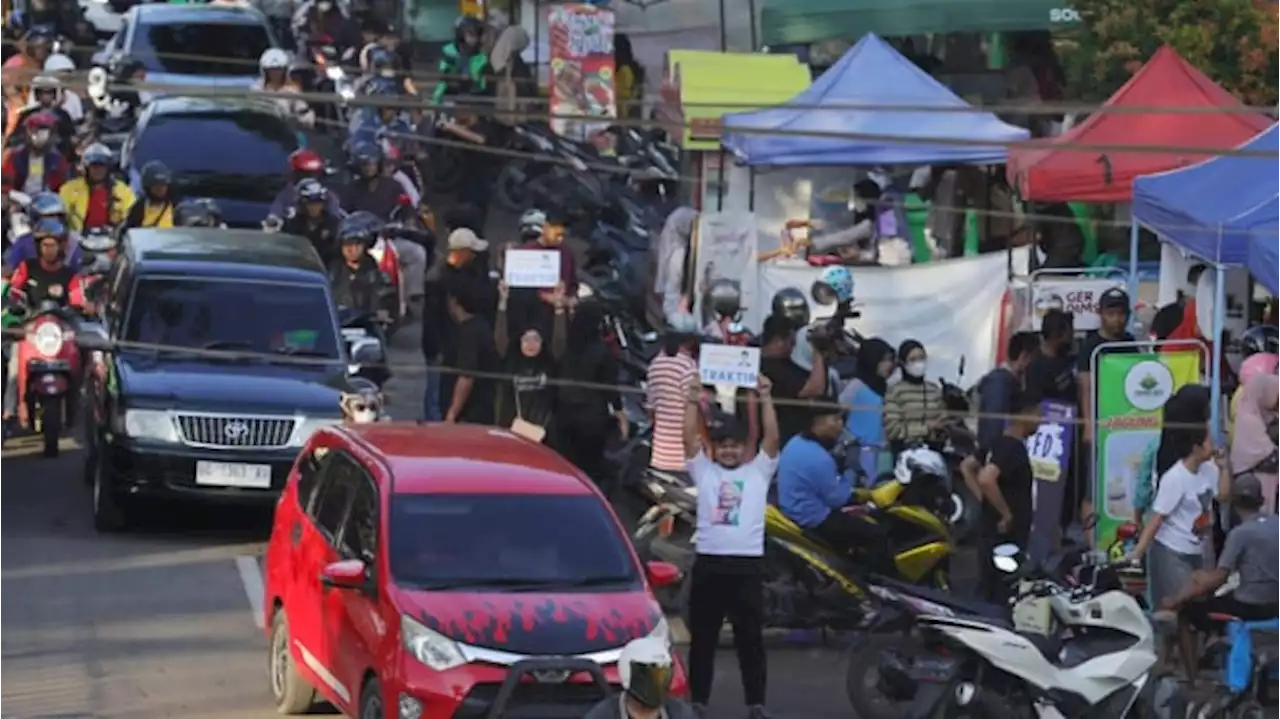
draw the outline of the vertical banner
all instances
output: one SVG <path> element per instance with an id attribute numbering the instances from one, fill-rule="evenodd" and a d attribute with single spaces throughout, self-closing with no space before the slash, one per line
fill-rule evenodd
<path id="1" fill-rule="evenodd" d="M 555 132 L 564 137 L 581 141 L 590 139 L 611 124 L 616 115 L 616 101 L 614 79 L 614 13 L 610 10 L 579 4 L 554 5 L 549 13 L 550 61 L 550 125 Z M 602 118 L 599 122 L 579 117 Z"/>
<path id="2" fill-rule="evenodd" d="M 1105 550 L 1114 542 L 1116 529 L 1125 522 L 1134 520 L 1133 497 L 1137 481 L 1151 481 L 1136 475 L 1148 448 L 1160 435 L 1162 406 L 1177 389 L 1199 378 L 1200 354 L 1196 350 L 1153 354 L 1104 353 L 1097 356 L 1094 377 L 1097 400 L 1097 424 L 1095 428 L 1095 481 L 1094 492 L 1097 521 L 1095 529 L 1096 548 Z"/>
<path id="3" fill-rule="evenodd" d="M 1076 410 L 1073 405 L 1055 401 L 1044 401 L 1042 405 L 1042 421 L 1035 434 L 1026 440 L 1033 476 L 1033 501 L 1034 513 L 1031 538 L 1028 549 L 1031 556 L 1038 560 L 1047 557 L 1054 547 L 1060 521 L 1060 515 L 1065 496 L 1065 478 L 1069 469 L 1075 429 Z"/>
<path id="4" fill-rule="evenodd" d="M 758 274 L 757 251 L 758 241 L 755 216 L 749 213 L 705 212 L 698 217 L 695 265 L 694 312 L 704 326 L 712 319 L 709 308 L 704 307 L 702 299 L 712 282 L 729 279 L 739 289 L 744 316 L 748 316 L 750 308 L 756 307 L 758 287 Z"/>

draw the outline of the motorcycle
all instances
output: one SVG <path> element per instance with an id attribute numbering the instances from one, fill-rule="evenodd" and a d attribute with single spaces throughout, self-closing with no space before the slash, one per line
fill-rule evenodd
<path id="1" fill-rule="evenodd" d="M 322 103 L 317 114 L 325 116 L 321 126 L 340 127 L 347 127 L 350 103 L 356 96 L 354 81 L 341 64 L 343 59 L 338 47 L 330 42 L 312 42 L 311 59 L 316 93 L 335 95 L 338 101 L 330 103 Z"/>
<path id="2" fill-rule="evenodd" d="M 373 314 L 352 307 L 340 307 L 338 312 L 342 336 L 347 346 L 350 360 L 347 374 L 352 377 L 363 377 L 381 388 L 390 377 L 390 371 L 385 362 L 386 337 L 382 325 Z"/>
<path id="3" fill-rule="evenodd" d="M 18 407 L 26 409 L 23 429 L 42 436 L 44 457 L 57 457 L 59 453 L 59 440 L 64 427 L 72 422 L 77 394 L 75 390 L 81 372 L 81 355 L 75 343 L 75 327 L 79 321 L 73 311 L 53 301 L 42 302 L 38 308 L 30 308 L 23 293 L 6 288 L 4 294 L 5 326 L 21 324 L 24 329 L 23 339 L 11 343 L 7 351 L 18 353 L 16 388 Z"/>
<path id="4" fill-rule="evenodd" d="M 530 157 L 520 156 L 507 160 L 495 180 L 494 197 L 500 206 L 512 212 L 521 212 L 532 204 L 529 189 L 530 184 L 548 171 L 550 164 Z M 522 123 L 513 128 L 509 149 L 528 155 L 555 156 L 558 139 L 544 123 Z"/>

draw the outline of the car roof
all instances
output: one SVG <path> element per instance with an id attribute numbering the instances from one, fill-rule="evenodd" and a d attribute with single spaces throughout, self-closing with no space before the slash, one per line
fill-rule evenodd
<path id="1" fill-rule="evenodd" d="M 229 114 L 248 112 L 258 112 L 284 118 L 284 112 L 274 100 L 247 95 L 239 97 L 204 97 L 182 96 L 163 96 L 154 98 L 148 105 L 148 110 L 151 116 L 170 116 L 188 114 L 204 114 L 222 112 Z"/>
<path id="2" fill-rule="evenodd" d="M 327 282 L 324 265 L 307 239 L 291 235 L 250 230 L 182 227 L 178 228 L 142 228 L 130 230 L 123 246 L 142 274 L 162 274 L 177 273 L 210 277 L 228 276 L 255 279 L 300 282 Z"/>
<path id="3" fill-rule="evenodd" d="M 135 22 L 142 22 L 150 24 L 165 24 L 181 22 L 204 22 L 211 23 L 262 24 L 265 18 L 258 10 L 248 5 L 218 4 L 189 4 L 146 3 L 133 6 L 131 10 L 134 14 Z"/>
<path id="4" fill-rule="evenodd" d="M 529 441 L 501 428 L 467 424 L 383 422 L 342 429 L 344 433 L 384 460 L 393 475 L 393 492 L 397 494 L 492 494 L 591 495 L 593 484 L 568 461 L 542 444 Z"/>

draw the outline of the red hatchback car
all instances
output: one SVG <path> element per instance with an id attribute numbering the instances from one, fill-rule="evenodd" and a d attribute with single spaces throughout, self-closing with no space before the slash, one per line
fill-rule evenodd
<path id="1" fill-rule="evenodd" d="M 675 582 L 679 572 L 672 564 L 640 562 L 605 499 L 588 479 L 554 452 L 500 429 L 466 425 L 385 424 L 319 430 L 301 453 L 278 504 L 265 562 L 265 620 L 269 635 L 270 685 L 280 713 L 305 713 L 318 696 L 359 719 L 468 719 L 486 717 L 580 717 L 618 682 L 616 663 L 623 645 L 645 635 L 669 639 L 667 624 L 649 587 Z M 685 693 L 684 671 L 677 669 L 674 692 Z"/>

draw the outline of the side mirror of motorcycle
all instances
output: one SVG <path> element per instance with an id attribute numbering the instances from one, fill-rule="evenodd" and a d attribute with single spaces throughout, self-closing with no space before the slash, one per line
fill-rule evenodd
<path id="1" fill-rule="evenodd" d="M 1016 544 L 1010 543 L 1005 543 L 993 547 L 991 560 L 994 567 L 1001 572 L 1008 574 L 1016 572 L 1019 566 L 1019 562 L 1018 557 L 1021 550 Z"/>
<path id="2" fill-rule="evenodd" d="M 90 351 L 105 351 L 112 348 L 112 343 L 106 330 L 101 324 L 91 321 L 81 322 L 76 333 L 76 343 L 79 348 Z"/>

